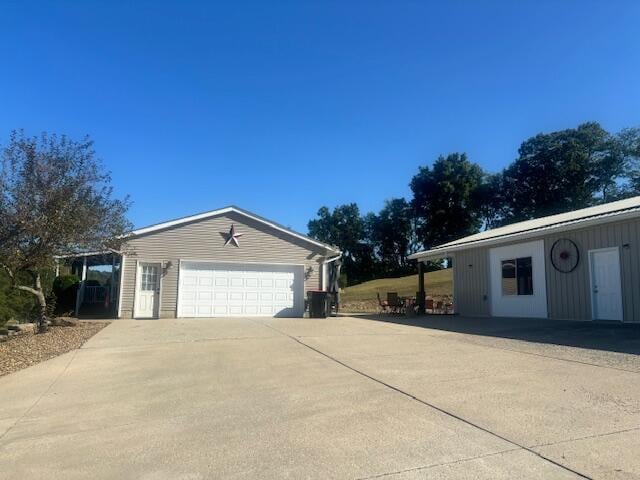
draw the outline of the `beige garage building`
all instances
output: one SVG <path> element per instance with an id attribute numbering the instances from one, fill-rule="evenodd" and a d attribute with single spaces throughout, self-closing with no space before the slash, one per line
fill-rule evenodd
<path id="1" fill-rule="evenodd" d="M 482 232 L 410 256 L 419 262 L 443 258 L 453 258 L 454 306 L 456 313 L 467 316 L 533 317 L 557 319 L 640 322 L 640 196 L 557 215 L 522 222 Z"/>
<path id="2" fill-rule="evenodd" d="M 242 316 L 303 316 L 306 291 L 326 289 L 329 271 L 341 254 L 338 250 L 238 207 L 231 206 L 220 209 L 165 222 L 136 230 L 130 233 L 120 252 L 89 253 L 74 258 L 72 268 L 83 279 L 78 294 L 76 313 L 106 315 L 121 318 L 152 318 Z M 94 272 L 109 271 L 111 276 L 104 282 L 91 281 L 91 268 Z"/>

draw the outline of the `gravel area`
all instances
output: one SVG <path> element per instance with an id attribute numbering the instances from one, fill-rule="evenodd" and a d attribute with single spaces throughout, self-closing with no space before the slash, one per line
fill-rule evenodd
<path id="1" fill-rule="evenodd" d="M 12 338 L 0 344 L 0 376 L 8 374 L 65 353 L 80 347 L 90 338 L 111 322 L 102 321 L 80 321 L 76 327 L 50 327 L 48 332 L 41 334 L 26 333 Z"/>

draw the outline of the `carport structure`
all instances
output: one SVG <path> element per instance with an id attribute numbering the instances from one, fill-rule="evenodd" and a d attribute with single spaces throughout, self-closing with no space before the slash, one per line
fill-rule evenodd
<path id="1" fill-rule="evenodd" d="M 65 255 L 56 257 L 56 277 L 64 273 L 76 275 L 80 280 L 77 292 L 74 312 L 76 316 L 94 316 L 104 318 L 116 318 L 118 313 L 122 256 L 118 251 L 104 251 L 102 252 L 89 252 Z"/>

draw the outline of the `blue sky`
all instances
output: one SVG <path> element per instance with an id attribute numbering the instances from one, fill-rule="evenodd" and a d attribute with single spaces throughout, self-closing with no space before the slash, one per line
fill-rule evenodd
<path id="1" fill-rule="evenodd" d="M 197 2 L 181 1 L 93 2 L 88 1 L 4 2 L 0 4 L 0 142 L 4 142 L 12 128 L 24 128 L 28 133 L 57 132 L 76 137 L 91 134 L 101 158 L 112 173 L 117 195 L 130 194 L 134 204 L 129 215 L 136 227 L 234 203 L 303 232 L 319 207 L 356 201 L 364 212 L 379 209 L 387 198 L 409 195 L 408 183 L 419 165 L 429 164 L 440 154 L 462 150 L 488 170 L 495 172 L 514 159 L 520 142 L 539 132 L 567 128 L 594 119 L 611 131 L 640 124 L 640 1 L 617 1 L 325 1 Z"/>

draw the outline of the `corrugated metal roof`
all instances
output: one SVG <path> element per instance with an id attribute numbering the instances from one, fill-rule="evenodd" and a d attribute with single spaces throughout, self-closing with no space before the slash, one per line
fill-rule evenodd
<path id="1" fill-rule="evenodd" d="M 431 258 L 451 252 L 472 248 L 480 244 L 497 243 L 508 241 L 520 236 L 530 235 L 538 232 L 571 227 L 578 228 L 588 221 L 605 221 L 605 219 L 616 219 L 621 215 L 640 216 L 640 195 L 627 199 L 608 203 L 569 212 L 520 222 L 481 232 L 435 247 L 429 250 L 418 252 L 409 256 L 409 259 Z"/>

